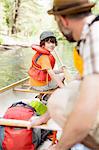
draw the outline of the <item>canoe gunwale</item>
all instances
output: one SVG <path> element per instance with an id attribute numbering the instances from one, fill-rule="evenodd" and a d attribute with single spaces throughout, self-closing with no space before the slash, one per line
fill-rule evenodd
<path id="1" fill-rule="evenodd" d="M 27 77 L 23 79 L 11 84 L 0 89 L 0 93 L 2 93 L 10 89 L 13 89 L 14 87 L 19 85 L 27 81 L 28 79 L 29 81 L 29 77 Z"/>

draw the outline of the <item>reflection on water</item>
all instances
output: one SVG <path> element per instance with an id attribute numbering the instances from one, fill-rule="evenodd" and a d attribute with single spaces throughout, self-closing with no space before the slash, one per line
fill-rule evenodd
<path id="1" fill-rule="evenodd" d="M 31 59 L 33 54 L 33 50 L 32 52 L 31 48 L 25 49 L 27 48 L 22 48 L 20 49 L 0 51 L 0 88 L 10 84 L 21 79 L 28 76 L 27 72 L 29 67 L 31 63 Z M 71 67 L 71 71 L 75 70 L 74 69 L 73 66 L 72 55 L 72 51 L 70 50 L 68 50 L 68 46 L 64 45 L 63 47 L 63 43 L 60 43 L 57 49 L 57 51 L 59 54 L 61 58 L 63 58 L 64 65 L 65 63 L 66 65 Z M 60 63 L 58 62 L 58 66 L 60 66 Z M 58 59 L 56 60 L 58 61 Z"/>
<path id="2" fill-rule="evenodd" d="M 16 49 L 16 50 L 0 51 L 0 88 L 7 85 L 19 80 L 20 79 L 21 79 L 27 76 L 27 71 L 31 61 L 32 53 L 34 53 L 30 50 L 32 49 Z"/>

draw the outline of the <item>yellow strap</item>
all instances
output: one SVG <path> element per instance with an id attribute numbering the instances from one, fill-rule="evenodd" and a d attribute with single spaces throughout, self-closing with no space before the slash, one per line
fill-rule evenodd
<path id="1" fill-rule="evenodd" d="M 83 75 L 83 61 L 82 57 L 78 54 L 76 46 L 73 51 L 74 63 L 75 66 L 81 76 Z"/>

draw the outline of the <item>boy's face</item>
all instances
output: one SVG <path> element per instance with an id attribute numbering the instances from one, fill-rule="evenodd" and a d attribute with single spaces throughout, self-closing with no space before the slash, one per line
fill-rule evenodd
<path id="1" fill-rule="evenodd" d="M 50 38 L 48 42 L 47 40 L 45 43 L 45 46 L 43 46 L 51 52 L 53 51 L 56 46 L 55 42 L 50 40 Z"/>

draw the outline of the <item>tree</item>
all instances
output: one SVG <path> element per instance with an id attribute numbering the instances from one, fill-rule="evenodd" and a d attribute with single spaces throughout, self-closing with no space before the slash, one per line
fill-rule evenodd
<path id="1" fill-rule="evenodd" d="M 11 34 L 13 34 L 17 33 L 16 23 L 18 18 L 19 8 L 20 8 L 21 0 L 16 0 L 14 1 L 15 5 L 14 11 L 13 14 L 13 21 L 12 25 Z"/>

